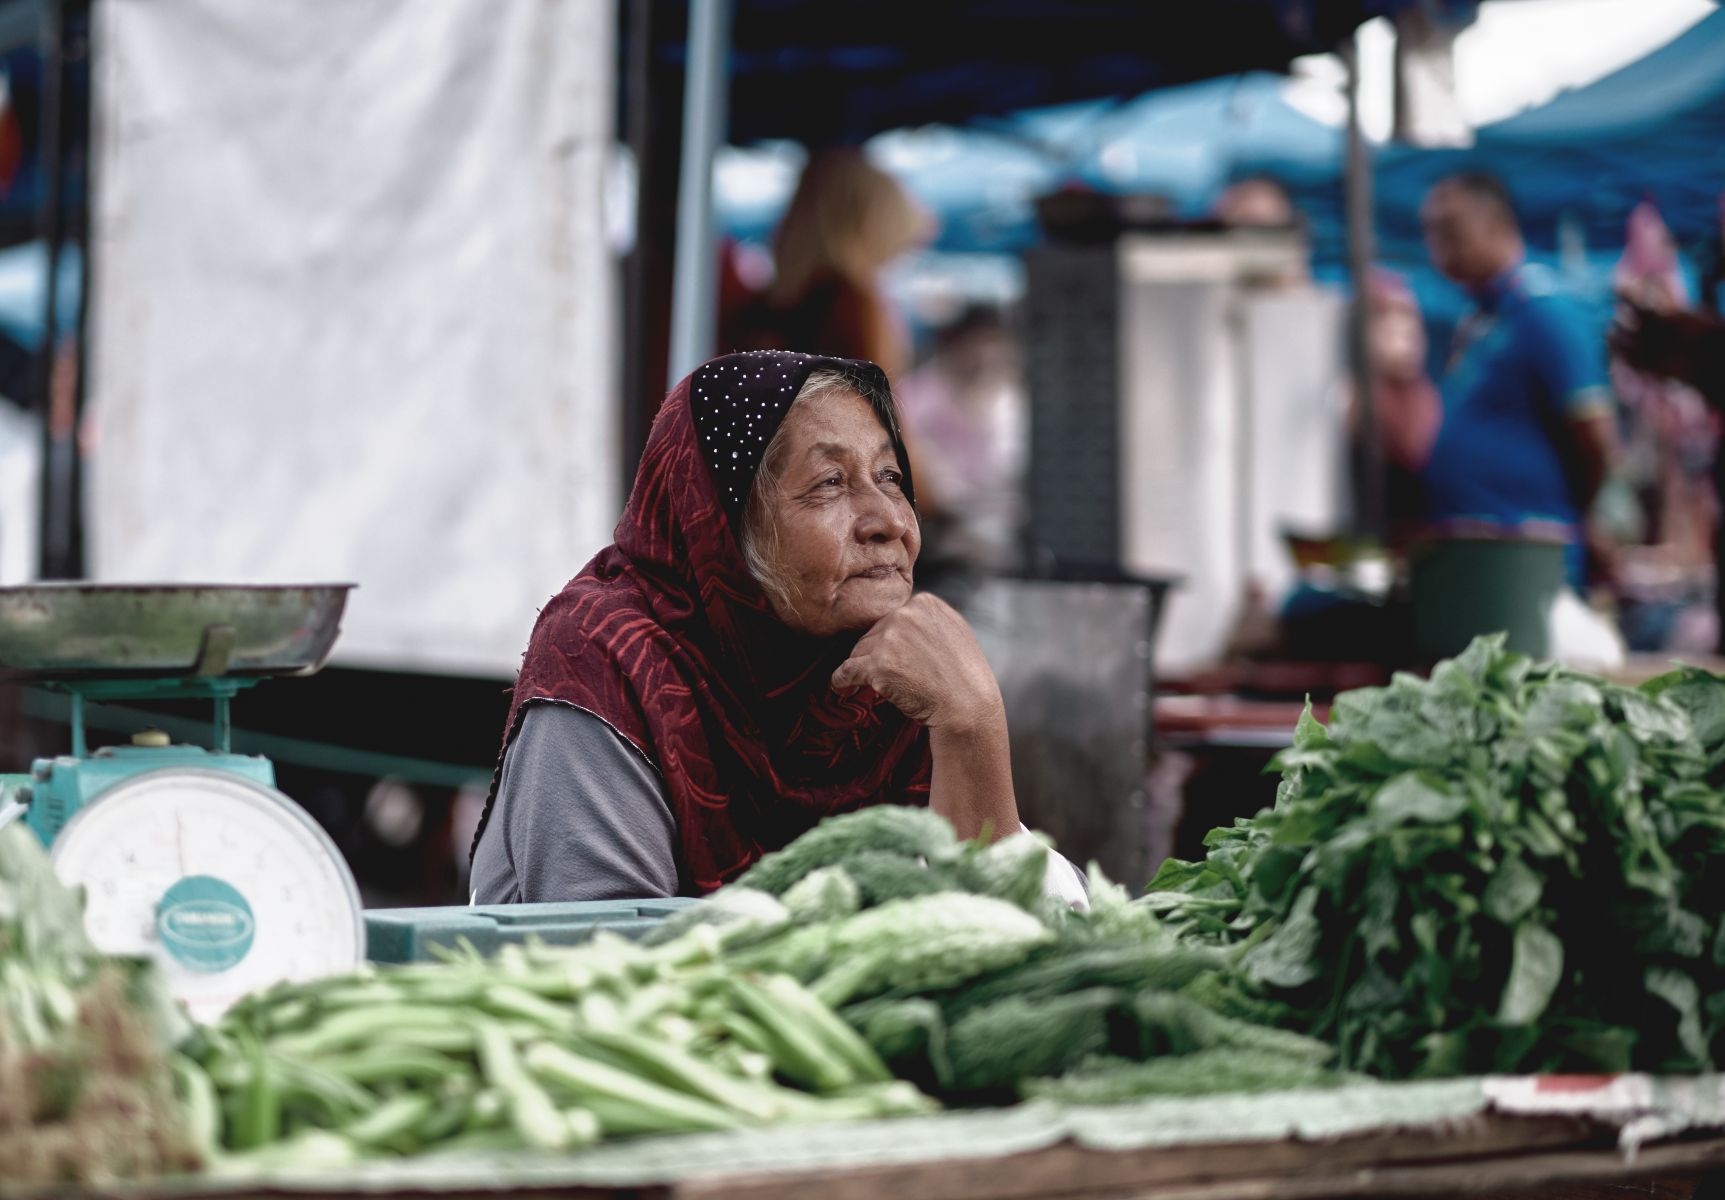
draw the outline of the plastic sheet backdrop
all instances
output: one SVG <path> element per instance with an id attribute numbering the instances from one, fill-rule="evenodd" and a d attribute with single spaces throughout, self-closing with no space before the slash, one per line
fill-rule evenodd
<path id="1" fill-rule="evenodd" d="M 90 541 L 98 579 L 257 582 L 357 580 L 337 661 L 510 676 L 538 608 L 608 537 L 618 504 L 610 328 L 614 287 L 602 216 L 603 164 L 613 137 L 613 5 L 352 0 L 308 14 L 301 0 L 107 0 L 97 11 L 92 400 L 101 438 L 91 468 Z"/>
<path id="2" fill-rule="evenodd" d="M 38 571 L 40 468 L 42 456 L 42 431 L 39 422 L 30 414 L 4 400 L 0 400 L 0 587 L 21 584 L 36 578 Z"/>

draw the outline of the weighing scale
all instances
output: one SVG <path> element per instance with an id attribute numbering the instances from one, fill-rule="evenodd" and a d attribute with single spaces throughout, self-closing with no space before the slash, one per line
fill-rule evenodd
<path id="1" fill-rule="evenodd" d="M 86 924 L 93 943 L 103 952 L 156 959 L 172 991 L 198 1020 L 211 1020 L 244 995 L 279 981 L 307 979 L 354 969 L 365 959 L 365 924 L 355 880 L 333 842 L 299 806 L 275 789 L 272 763 L 262 757 L 232 754 L 229 706 L 234 694 L 274 676 L 315 673 L 334 644 L 350 585 L 272 586 L 42 585 L 0 589 L 0 680 L 25 683 L 70 697 L 71 753 L 33 762 L 29 775 L 0 775 L 0 826 L 21 818 L 46 845 L 58 876 L 86 892 Z M 85 703 L 137 699 L 199 699 L 215 706 L 210 748 L 173 743 L 159 730 L 144 728 L 126 745 L 87 750 Z"/>

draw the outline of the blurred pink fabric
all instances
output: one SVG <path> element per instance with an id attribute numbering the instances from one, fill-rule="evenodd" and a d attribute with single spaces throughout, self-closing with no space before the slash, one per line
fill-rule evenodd
<path id="1" fill-rule="evenodd" d="M 1614 285 L 1619 292 L 1629 292 L 1643 306 L 1658 308 L 1687 308 L 1690 303 L 1689 291 L 1681 270 L 1674 241 L 1656 206 L 1650 200 L 1644 200 L 1632 210 L 1627 222 L 1625 248 L 1614 270 Z"/>

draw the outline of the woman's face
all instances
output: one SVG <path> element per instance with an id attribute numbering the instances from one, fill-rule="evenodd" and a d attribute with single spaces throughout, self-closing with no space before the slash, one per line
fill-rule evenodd
<path id="1" fill-rule="evenodd" d="M 774 511 L 766 515 L 776 526 L 776 538 L 767 548 L 777 573 L 788 585 L 788 597 L 774 601 L 775 614 L 794 629 L 819 636 L 866 629 L 911 598 L 913 566 L 920 548 L 920 534 L 892 442 L 867 399 L 846 391 L 796 406 L 783 423 Z"/>

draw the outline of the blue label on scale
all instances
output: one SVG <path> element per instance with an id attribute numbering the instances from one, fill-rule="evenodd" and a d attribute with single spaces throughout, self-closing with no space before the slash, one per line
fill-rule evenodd
<path id="1" fill-rule="evenodd" d="M 167 889 L 158 905 L 156 928 L 162 943 L 174 960 L 195 972 L 210 973 L 222 972 L 242 961 L 252 946 L 256 925 L 250 906 L 239 891 L 224 881 L 208 875 L 186 876 Z"/>

